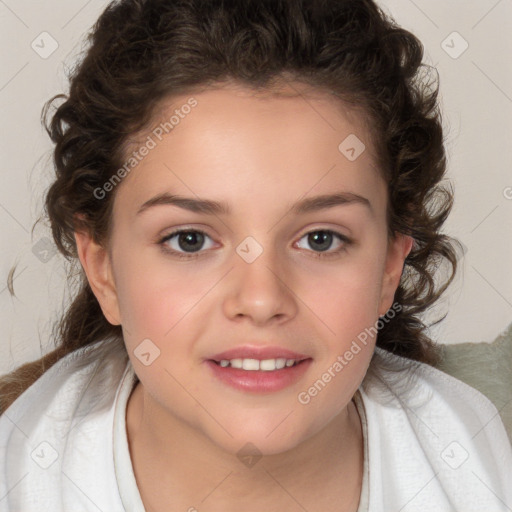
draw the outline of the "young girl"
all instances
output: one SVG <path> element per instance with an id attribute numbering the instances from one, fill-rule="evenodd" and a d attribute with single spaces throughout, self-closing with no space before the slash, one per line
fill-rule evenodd
<path id="1" fill-rule="evenodd" d="M 452 206 L 452 192 L 441 185 L 446 166 L 436 87 L 421 79 L 422 45 L 412 34 L 400 28 L 369 0 L 118 0 L 107 7 L 92 31 L 89 50 L 71 75 L 69 95 L 51 99 L 44 112 L 45 119 L 56 98 L 64 99 L 46 125 L 54 144 L 55 179 L 46 196 L 46 207 L 57 247 L 81 270 L 81 287 L 61 322 L 58 347 L 40 360 L 24 366 L 2 379 L 0 429 L 0 511 L 305 511 L 312 512 L 499 511 L 512 510 L 512 451 L 497 410 L 482 394 L 432 367 L 440 356 L 419 318 L 449 286 L 456 269 L 455 241 L 439 232 Z M 434 271 L 445 261 L 452 267 L 448 279 L 442 282 Z"/>

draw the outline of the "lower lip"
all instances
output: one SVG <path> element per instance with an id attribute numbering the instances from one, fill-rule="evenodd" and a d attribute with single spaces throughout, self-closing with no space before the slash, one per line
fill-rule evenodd
<path id="1" fill-rule="evenodd" d="M 224 383 L 238 390 L 261 393 L 278 391 L 290 386 L 297 382 L 304 374 L 310 366 L 312 359 L 306 359 L 296 365 L 278 370 L 269 371 L 236 369 L 231 367 L 222 367 L 211 360 L 204 361 L 216 377 Z"/>

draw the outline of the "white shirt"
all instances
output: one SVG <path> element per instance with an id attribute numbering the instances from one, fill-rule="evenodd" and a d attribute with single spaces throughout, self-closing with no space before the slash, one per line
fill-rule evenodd
<path id="1" fill-rule="evenodd" d="M 387 369 L 369 371 L 354 398 L 363 426 L 364 450 L 363 485 L 358 512 L 452 512 L 498 512 L 512 510 L 512 449 L 498 412 L 492 403 L 478 391 L 428 365 L 412 362 L 377 348 L 375 356 Z M 0 417 L 0 512 L 90 512 L 144 511 L 134 475 L 126 435 L 126 404 L 137 379 L 121 342 L 102 342 L 70 354 L 59 361 L 18 398 Z"/>

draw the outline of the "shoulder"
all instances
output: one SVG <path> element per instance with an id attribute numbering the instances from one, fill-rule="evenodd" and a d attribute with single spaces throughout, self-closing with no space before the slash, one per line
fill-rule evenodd
<path id="1" fill-rule="evenodd" d="M 0 512 L 7 510 L 58 510 L 66 501 L 64 493 L 80 494 L 77 489 L 91 487 L 89 497 L 98 492 L 97 486 L 101 478 L 115 487 L 114 471 L 109 471 L 111 454 L 109 432 L 112 428 L 112 412 L 119 383 L 127 367 L 128 358 L 123 345 L 115 340 L 105 340 L 67 355 L 56 363 L 27 389 L 0 417 L 0 496 L 6 496 L 5 500 L 0 501 Z M 108 507 L 113 504 L 98 494 L 95 499 Z M 84 507 L 77 505 L 76 510 L 89 510 L 89 506 L 84 501 Z"/>
<path id="2" fill-rule="evenodd" d="M 67 355 L 58 361 L 18 397 L 3 413 L 0 417 L 0 421 L 5 420 L 4 416 L 13 420 L 21 420 L 30 416 L 31 420 L 36 422 L 52 413 L 58 414 L 73 411 L 74 415 L 79 414 L 86 404 L 87 400 L 98 400 L 100 408 L 104 404 L 102 398 L 111 396 L 104 392 L 109 388 L 108 384 L 114 383 L 126 366 L 127 357 L 120 340 L 106 340 L 81 348 Z"/>
<path id="3" fill-rule="evenodd" d="M 456 378 L 432 366 L 392 354 L 377 347 L 374 357 L 374 370 L 370 371 L 365 383 L 366 390 L 377 402 L 392 408 L 397 407 L 409 415 L 420 414 L 428 415 L 429 421 L 433 424 L 439 422 L 444 431 L 453 423 L 459 428 L 462 420 L 465 429 L 476 435 L 482 427 L 505 431 L 497 409 L 489 399 L 479 391 Z"/>
<path id="4" fill-rule="evenodd" d="M 433 503 L 441 510 L 494 510 L 506 510 L 502 503 L 512 506 L 512 491 L 509 484 L 512 471 L 512 448 L 497 409 L 483 394 L 459 380 L 433 367 L 397 356 L 377 348 L 371 369 L 363 382 L 362 393 L 369 424 L 370 452 L 374 454 L 373 463 L 378 458 L 380 464 L 390 464 L 389 468 L 381 467 L 382 476 L 378 479 L 382 487 L 407 489 L 401 499 L 411 496 L 429 482 L 427 491 L 418 493 L 411 509 L 436 510 Z"/>

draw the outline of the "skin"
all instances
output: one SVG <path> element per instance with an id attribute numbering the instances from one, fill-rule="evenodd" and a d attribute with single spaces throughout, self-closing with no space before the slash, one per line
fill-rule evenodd
<path id="1" fill-rule="evenodd" d="M 299 86 L 283 89 L 281 95 L 257 94 L 232 84 L 194 94 L 198 105 L 146 156 L 115 190 L 112 233 L 107 248 L 95 243 L 87 233 L 75 233 L 79 256 L 92 288 L 109 323 L 122 325 L 127 351 L 140 381 L 131 395 L 127 406 L 127 431 L 135 476 L 147 510 L 255 511 L 260 510 L 356 511 L 359 500 L 363 467 L 363 440 L 360 419 L 352 399 L 366 372 L 376 343 L 370 337 L 366 346 L 306 406 L 298 402 L 297 394 L 308 389 L 351 345 L 358 335 L 377 321 L 390 308 L 413 239 L 400 235 L 388 240 L 385 214 L 387 205 L 386 184 L 376 167 L 373 147 L 361 116 L 325 94 L 296 95 Z M 259 394 L 232 389 L 214 378 L 203 361 L 216 353 L 251 342 L 255 345 L 276 345 L 310 355 L 314 360 L 301 381 L 279 392 Z M 163 252 L 158 240 L 180 227 L 203 230 L 207 234 L 200 257 L 186 261 Z M 141 204 L 162 192 L 229 203 L 230 215 L 195 213 L 170 205 L 158 205 L 136 214 Z M 372 208 L 354 202 L 300 215 L 289 212 L 297 200 L 335 191 L 353 192 L 368 199 Z M 332 238 L 329 259 L 304 235 L 330 229 L 351 239 L 351 244 Z M 350 134 L 356 134 L 367 148 L 355 161 L 349 161 L 337 147 Z M 240 257 L 235 248 L 249 235 L 261 245 L 263 253 L 251 264 Z M 142 340 L 149 338 L 160 350 L 160 356 L 145 367 L 133 353 Z M 243 465 L 236 453 L 250 441 L 263 456 L 252 468 Z M 162 120 L 191 96 L 183 95 L 161 105 Z M 187 255 L 175 236 L 166 246 Z"/>

